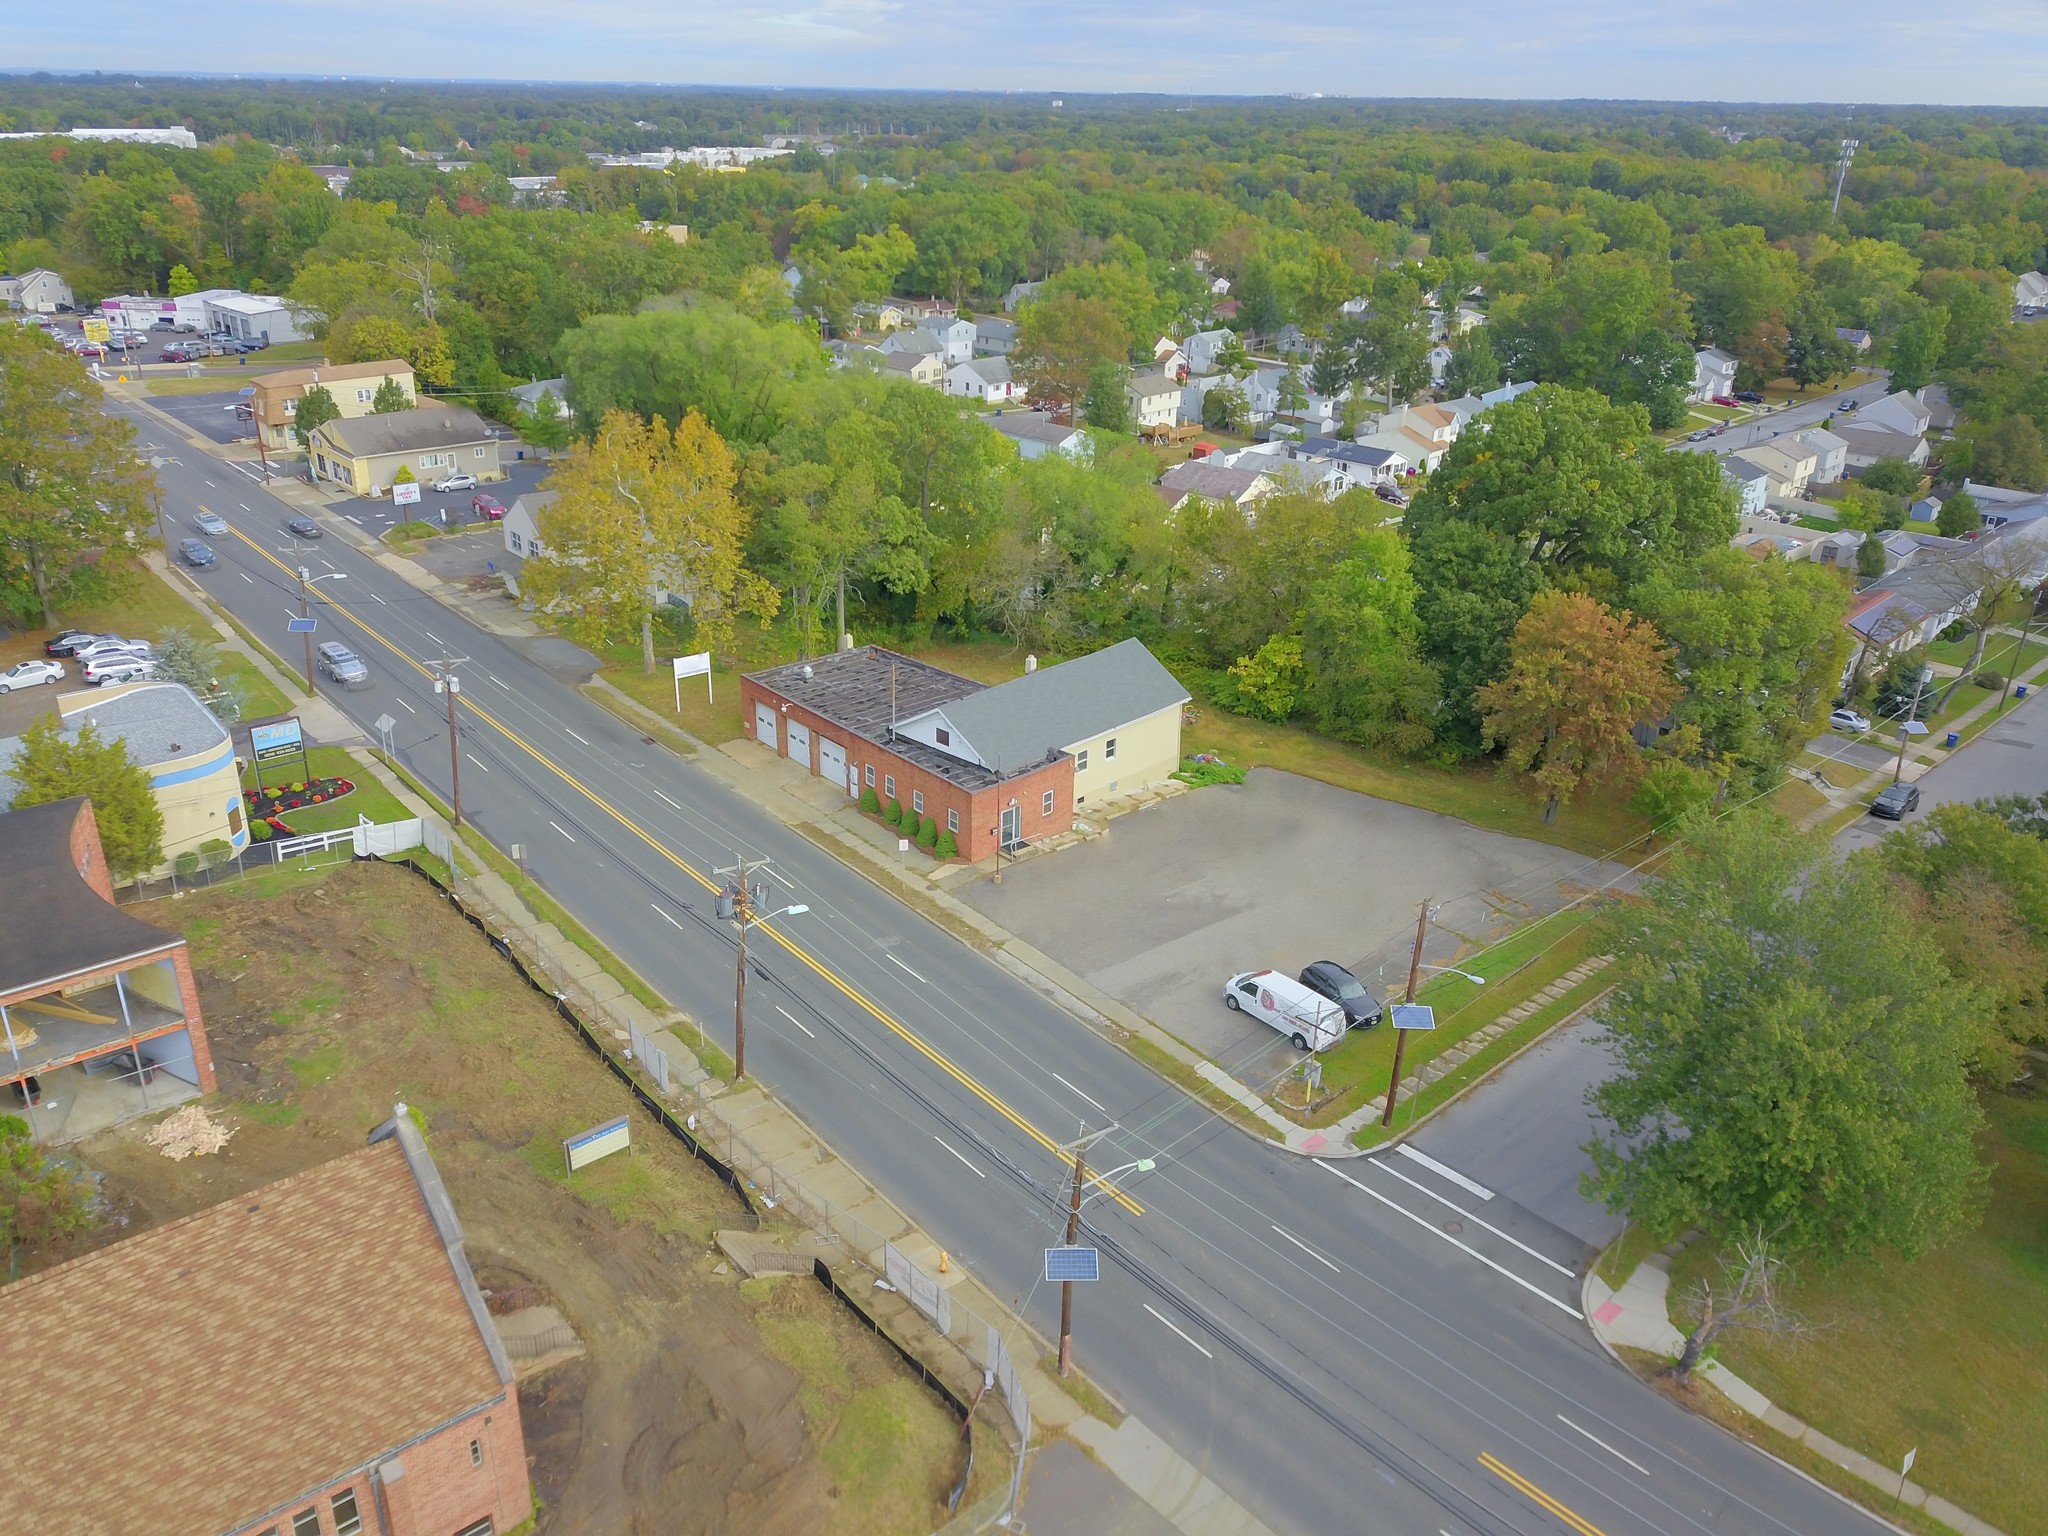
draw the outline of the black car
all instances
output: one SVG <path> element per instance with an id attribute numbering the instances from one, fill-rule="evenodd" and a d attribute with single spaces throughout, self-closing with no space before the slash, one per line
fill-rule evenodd
<path id="1" fill-rule="evenodd" d="M 1373 488 L 1373 494 L 1379 499 L 1392 505 L 1405 508 L 1409 503 L 1409 498 L 1406 493 L 1391 485 L 1377 484 Z"/>
<path id="2" fill-rule="evenodd" d="M 1917 786 L 1901 783 L 1895 783 L 1886 787 L 1876 798 L 1870 807 L 1870 814 L 1885 819 L 1902 820 L 1905 815 L 1918 809 L 1921 795 Z"/>
<path id="3" fill-rule="evenodd" d="M 299 517 L 289 520 L 285 525 L 287 531 L 300 538 L 315 539 L 322 537 L 322 531 L 317 523 L 308 517 Z"/>
<path id="4" fill-rule="evenodd" d="M 46 641 L 44 645 L 45 654 L 52 657 L 73 657 L 80 650 L 102 638 L 98 633 L 76 630 L 67 630 Z"/>
<path id="5" fill-rule="evenodd" d="M 195 568 L 208 567 L 216 563 L 216 553 L 206 542 L 197 538 L 187 538 L 180 541 L 177 547 L 177 554 L 180 561 L 188 566 Z"/>
<path id="6" fill-rule="evenodd" d="M 1336 1002 L 1344 1012 L 1349 1027 L 1368 1029 L 1380 1023 L 1383 1016 L 1383 1005 L 1345 968 L 1331 961 L 1315 961 L 1302 971 L 1298 979 L 1304 986 Z"/>
<path id="7" fill-rule="evenodd" d="M 1765 397 L 1761 392 L 1750 390 L 1736 391 L 1734 398 L 1742 403 L 1751 404 L 1762 404 Z"/>

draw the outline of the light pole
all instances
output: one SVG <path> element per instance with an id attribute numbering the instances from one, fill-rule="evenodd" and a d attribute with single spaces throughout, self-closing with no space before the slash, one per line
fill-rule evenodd
<path id="1" fill-rule="evenodd" d="M 2029 612 L 2012 665 L 2007 670 L 1998 707 L 1993 718 L 2003 713 L 2015 676 L 2025 661 L 2025 647 L 2045 596 L 2038 588 L 2030 604 Z"/>
<path id="2" fill-rule="evenodd" d="M 766 886 L 753 884 L 752 877 L 767 868 L 770 861 L 762 858 L 715 870 L 716 874 L 733 877 L 717 896 L 717 913 L 720 918 L 734 923 L 738 933 L 734 1026 L 734 1083 L 745 1078 L 745 999 L 747 935 L 752 927 L 783 915 L 801 915 L 809 910 L 806 904 L 794 903 L 772 912 L 761 912 L 756 909 L 766 904 Z"/>
<path id="3" fill-rule="evenodd" d="M 456 700 L 460 690 L 460 678 L 454 669 L 469 658 L 453 658 L 445 654 L 439 661 L 430 660 L 425 663 L 431 670 L 436 694 L 445 696 L 450 750 L 452 803 L 452 824 L 458 828 L 462 823 L 460 792 Z"/>
<path id="4" fill-rule="evenodd" d="M 1913 736 L 1927 734 L 1927 727 L 1916 719 L 1923 688 L 1932 678 L 1932 668 L 1924 665 L 1918 673 L 1912 703 L 1899 727 L 1899 748 L 1892 784 L 1897 785 L 1902 777 L 1903 760 L 1907 744 Z"/>
<path id="5" fill-rule="evenodd" d="M 347 573 L 336 572 L 316 577 L 312 576 L 306 566 L 300 565 L 297 570 L 302 619 L 310 618 L 309 601 L 309 591 L 311 584 L 317 581 L 347 579 Z M 305 681 L 309 694 L 314 691 L 312 654 L 313 650 L 312 631 L 308 628 L 303 631 Z"/>
<path id="6" fill-rule="evenodd" d="M 1084 1135 L 1060 1150 L 1072 1153 L 1073 1175 L 1064 1246 L 1076 1247 L 1085 1188 L 1131 1171 L 1150 1172 L 1157 1166 L 1152 1158 L 1143 1158 L 1087 1178 L 1085 1171 L 1085 1151 L 1093 1141 L 1119 1128 L 1112 1125 Z M 1063 1379 L 1071 1373 L 1073 1280 L 1062 1280 L 1061 1285 L 1061 1317 L 1058 1352 L 1058 1372 Z"/>

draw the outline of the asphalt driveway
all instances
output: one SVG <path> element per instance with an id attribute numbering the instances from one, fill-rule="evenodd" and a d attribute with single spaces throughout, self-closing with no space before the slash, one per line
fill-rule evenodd
<path id="1" fill-rule="evenodd" d="M 1622 867 L 1278 771 L 1258 769 L 1243 786 L 1203 788 L 1117 819 L 1103 838 L 1010 868 L 1001 887 L 984 878 L 955 890 L 963 900 L 1216 1060 L 1251 1076 L 1294 1055 L 1276 1033 L 1223 1007 L 1220 986 L 1235 971 L 1271 966 L 1293 975 L 1313 959 L 1336 959 L 1377 990 L 1398 989 L 1405 972 L 1418 904 L 1427 896 L 1440 907 L 1424 957 L 1433 964 L 1450 962 L 1594 885 L 1625 876 Z"/>
<path id="2" fill-rule="evenodd" d="M 344 517 L 374 537 L 381 537 L 402 521 L 411 520 L 440 523 L 445 519 L 458 528 L 477 521 L 470 502 L 477 492 L 436 493 L 430 486 L 422 486 L 421 502 L 411 507 L 395 508 L 389 497 L 348 497 L 331 502 L 329 510 Z M 538 460 L 510 458 L 521 446 L 508 436 L 501 443 L 507 479 L 483 484 L 478 490 L 493 496 L 509 508 L 518 497 L 535 489 L 550 467 Z"/>
<path id="3" fill-rule="evenodd" d="M 233 388 L 217 393 L 153 396 L 148 400 L 151 407 L 175 419 L 190 430 L 215 442 L 228 445 L 247 437 L 253 442 L 253 425 L 237 418 L 234 407 L 243 400 L 238 382 Z"/>

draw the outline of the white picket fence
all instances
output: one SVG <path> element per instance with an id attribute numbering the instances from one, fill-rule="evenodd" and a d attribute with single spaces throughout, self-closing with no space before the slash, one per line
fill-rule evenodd
<path id="1" fill-rule="evenodd" d="M 444 829 L 417 818 L 388 823 L 374 823 L 363 817 L 355 826 L 274 841 L 275 856 L 280 862 L 350 844 L 355 855 L 365 857 L 383 857 L 421 846 L 445 861 L 450 855 L 449 839 Z"/>

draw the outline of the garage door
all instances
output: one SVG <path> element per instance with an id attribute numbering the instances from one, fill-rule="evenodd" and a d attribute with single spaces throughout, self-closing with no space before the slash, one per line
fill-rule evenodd
<path id="1" fill-rule="evenodd" d="M 811 734 L 808 727 L 790 718 L 786 722 L 787 754 L 790 759 L 799 763 L 808 772 L 811 767 Z"/>
<path id="2" fill-rule="evenodd" d="M 818 743 L 818 770 L 819 776 L 847 787 L 850 794 L 854 792 L 847 770 L 845 748 L 828 738 L 820 737 Z"/>
<path id="3" fill-rule="evenodd" d="M 755 717 L 757 741 L 773 750 L 778 750 L 777 714 L 771 705 L 757 703 Z"/>

